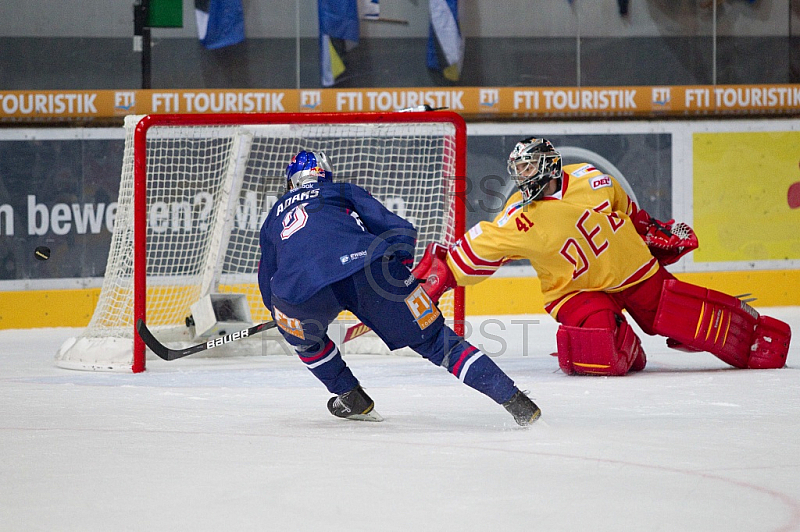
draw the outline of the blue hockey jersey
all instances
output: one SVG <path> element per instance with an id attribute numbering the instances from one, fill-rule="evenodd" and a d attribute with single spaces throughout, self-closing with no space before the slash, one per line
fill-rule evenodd
<path id="1" fill-rule="evenodd" d="M 368 263 L 381 258 L 388 252 L 404 258 L 413 258 L 417 232 L 410 223 L 388 210 L 365 190 L 352 183 L 309 183 L 288 192 L 273 206 L 261 229 L 260 236 L 261 258 L 257 275 L 264 304 L 272 311 L 271 294 L 291 304 L 301 304 L 324 287 L 350 276 Z"/>

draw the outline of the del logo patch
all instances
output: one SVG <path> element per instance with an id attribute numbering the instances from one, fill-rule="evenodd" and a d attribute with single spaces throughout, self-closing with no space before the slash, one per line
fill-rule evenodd
<path id="1" fill-rule="evenodd" d="M 275 312 L 274 318 L 279 328 L 296 337 L 301 339 L 305 339 L 304 332 L 300 320 L 288 316 L 282 312 L 278 308 L 274 308 Z"/>
<path id="2" fill-rule="evenodd" d="M 611 178 L 607 175 L 603 175 L 590 179 L 590 185 L 593 190 L 596 190 L 600 188 L 608 187 L 612 186 Z"/>
<path id="3" fill-rule="evenodd" d="M 405 302 L 412 313 L 419 327 L 424 330 L 429 326 L 440 316 L 440 312 L 420 284 L 409 296 L 406 297 Z"/>

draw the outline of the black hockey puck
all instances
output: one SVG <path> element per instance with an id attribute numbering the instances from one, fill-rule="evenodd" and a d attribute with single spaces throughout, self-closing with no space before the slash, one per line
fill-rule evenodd
<path id="1" fill-rule="evenodd" d="M 44 261 L 48 260 L 50 257 L 51 251 L 49 247 L 45 246 L 38 246 L 35 250 L 34 255 L 36 259 Z"/>

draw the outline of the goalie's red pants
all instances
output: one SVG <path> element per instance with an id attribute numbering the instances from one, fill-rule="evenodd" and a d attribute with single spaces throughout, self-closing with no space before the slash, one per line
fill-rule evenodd
<path id="1" fill-rule="evenodd" d="M 661 266 L 653 276 L 638 284 L 616 293 L 610 293 L 599 291 L 578 293 L 561 306 L 556 318 L 558 322 L 564 325 L 576 327 L 616 329 L 618 320 L 625 319 L 622 314 L 622 309 L 626 310 L 644 332 L 650 335 L 656 334 L 653 326 L 662 292 L 663 282 L 676 278 Z"/>

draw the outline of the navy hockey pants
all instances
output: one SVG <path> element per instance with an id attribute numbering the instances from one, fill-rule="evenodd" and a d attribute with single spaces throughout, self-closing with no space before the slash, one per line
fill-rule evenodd
<path id="1" fill-rule="evenodd" d="M 303 362 L 331 393 L 341 394 L 357 386 L 358 382 L 342 358 L 337 347 L 326 334 L 328 326 L 342 310 L 348 310 L 376 333 L 392 350 L 408 346 L 433 363 L 443 367 L 467 385 L 485 394 L 498 403 L 506 402 L 517 391 L 514 383 L 490 358 L 457 334 L 444 323 L 444 318 L 406 266 L 395 258 L 383 258 L 373 262 L 349 277 L 325 287 L 301 304 L 290 304 L 273 295 L 272 301 L 275 311 L 275 317 L 282 335 L 295 349 Z"/>

